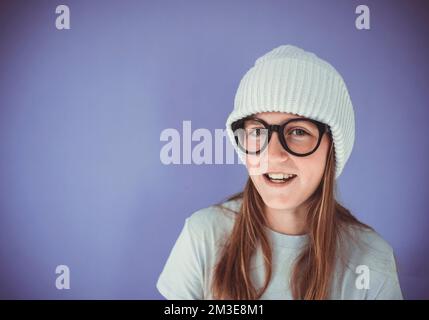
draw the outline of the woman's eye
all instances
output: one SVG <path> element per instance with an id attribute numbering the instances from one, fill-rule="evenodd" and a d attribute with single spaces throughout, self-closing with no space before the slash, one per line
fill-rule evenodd
<path id="1" fill-rule="evenodd" d="M 258 137 L 260 136 L 262 132 L 260 131 L 263 129 L 259 128 L 253 128 L 255 129 L 250 129 L 249 134 L 250 136 L 254 137 Z"/>
<path id="2" fill-rule="evenodd" d="M 300 136 L 307 135 L 307 132 L 305 130 L 297 128 L 298 129 L 294 129 L 289 132 L 291 133 L 295 132 L 297 133 L 296 135 Z"/>

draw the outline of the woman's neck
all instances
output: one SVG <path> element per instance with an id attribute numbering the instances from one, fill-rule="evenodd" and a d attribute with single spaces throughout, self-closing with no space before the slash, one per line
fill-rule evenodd
<path id="1" fill-rule="evenodd" d="M 306 210 L 302 207 L 289 210 L 290 209 L 275 209 L 265 206 L 265 212 L 267 219 L 268 227 L 273 230 L 280 233 L 291 235 L 302 235 L 307 233 Z"/>

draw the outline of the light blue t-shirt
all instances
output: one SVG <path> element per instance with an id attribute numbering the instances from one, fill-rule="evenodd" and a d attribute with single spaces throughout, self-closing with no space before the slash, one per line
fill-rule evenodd
<path id="1" fill-rule="evenodd" d="M 156 284 L 158 290 L 165 298 L 182 300 L 197 299 L 213 300 L 213 296 L 209 290 L 212 277 L 212 271 L 219 256 L 221 247 L 225 242 L 233 227 L 236 213 L 225 210 L 212 206 L 197 211 L 185 220 L 184 226 L 169 256 Z M 403 299 L 399 283 L 394 255 L 391 246 L 374 231 L 369 231 L 358 228 L 353 228 L 355 241 L 350 240 L 347 244 L 348 252 L 346 268 L 342 269 L 338 260 L 332 288 L 330 299 Z M 308 239 L 307 235 L 292 236 L 276 232 L 266 227 L 267 234 L 271 242 L 273 253 L 273 265 L 272 276 L 269 286 L 260 299 L 274 300 L 281 299 L 292 299 L 289 282 L 295 259 Z M 263 285 L 265 272 L 262 251 L 259 247 L 251 261 L 252 279 L 255 286 L 260 289 Z M 238 212 L 242 199 L 225 202 L 224 206 Z M 341 272 L 338 270 L 344 270 L 343 277 L 340 277 Z"/>

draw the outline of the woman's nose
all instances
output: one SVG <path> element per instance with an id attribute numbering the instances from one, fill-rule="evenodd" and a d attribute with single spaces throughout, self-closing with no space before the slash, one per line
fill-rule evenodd
<path id="1" fill-rule="evenodd" d="M 289 156 L 287 152 L 283 147 L 279 139 L 278 132 L 273 132 L 268 146 L 268 155 L 269 159 L 274 160 L 285 160 Z"/>

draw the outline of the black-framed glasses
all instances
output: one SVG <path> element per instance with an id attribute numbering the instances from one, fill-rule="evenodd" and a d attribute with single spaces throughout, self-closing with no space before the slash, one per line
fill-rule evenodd
<path id="1" fill-rule="evenodd" d="M 263 120 L 253 116 L 249 116 L 233 123 L 232 127 L 237 145 L 244 152 L 248 154 L 258 154 L 267 147 L 271 138 L 273 132 L 277 132 L 281 144 L 286 151 L 293 155 L 302 157 L 307 156 L 315 152 L 319 146 L 324 133 L 330 131 L 329 126 L 316 120 L 305 118 L 292 118 L 278 125 L 269 124 Z"/>

